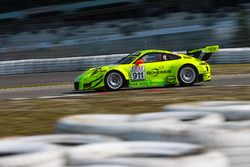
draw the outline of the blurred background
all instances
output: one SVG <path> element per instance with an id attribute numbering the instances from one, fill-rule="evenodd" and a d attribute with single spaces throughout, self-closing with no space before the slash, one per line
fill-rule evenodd
<path id="1" fill-rule="evenodd" d="M 222 48 L 241 47 L 246 47 L 250 46 L 250 3 L 246 0 L 205 0 L 201 1 L 185 0 L 76 0 L 69 1 L 65 0 L 38 0 L 34 1 L 22 0 L 2 0 L 0 8 L 0 60 L 7 60 L 65 57 L 69 57 L 99 55 L 119 53 L 128 53 L 136 50 L 153 48 L 158 49 L 181 50 L 192 48 L 202 47 L 209 44 L 219 44 Z"/>

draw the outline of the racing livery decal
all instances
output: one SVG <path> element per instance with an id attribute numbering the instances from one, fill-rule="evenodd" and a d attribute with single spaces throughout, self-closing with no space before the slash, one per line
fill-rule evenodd
<path id="1" fill-rule="evenodd" d="M 145 80 L 146 78 L 145 66 L 132 66 L 131 69 L 131 79 L 132 81 L 139 80 Z"/>
<path id="2" fill-rule="evenodd" d="M 160 74 L 165 74 L 169 72 L 169 71 L 165 70 L 160 70 L 157 68 L 156 68 L 152 69 L 152 70 L 147 72 L 147 75 L 152 75 L 152 77 L 155 77 L 159 75 Z M 171 72 L 172 71 L 170 71 L 170 72 Z"/>
<path id="3" fill-rule="evenodd" d="M 169 76 L 165 78 L 165 82 L 168 83 L 174 83 L 176 81 L 176 77 L 172 76 Z"/>

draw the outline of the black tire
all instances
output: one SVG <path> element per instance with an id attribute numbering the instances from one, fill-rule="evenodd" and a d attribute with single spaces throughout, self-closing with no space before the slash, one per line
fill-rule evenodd
<path id="1" fill-rule="evenodd" d="M 124 86 L 125 80 L 123 75 L 119 72 L 115 71 L 113 71 L 109 72 L 105 77 L 105 81 L 104 79 L 106 89 L 111 90 L 113 91 L 118 90 Z"/>
<path id="2" fill-rule="evenodd" d="M 194 66 L 190 65 L 185 65 L 181 67 L 178 72 L 178 79 L 181 87 L 182 86 L 191 86 L 196 82 L 197 78 L 197 70 Z"/>

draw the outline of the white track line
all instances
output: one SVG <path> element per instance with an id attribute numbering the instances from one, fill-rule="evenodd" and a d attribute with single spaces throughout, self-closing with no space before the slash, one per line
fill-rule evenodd
<path id="1" fill-rule="evenodd" d="M 11 98 L 11 99 L 9 99 L 9 100 L 13 100 L 13 101 L 19 101 L 19 100 L 28 100 L 32 98 Z M 7 100 L 8 100 L 8 99 Z"/>

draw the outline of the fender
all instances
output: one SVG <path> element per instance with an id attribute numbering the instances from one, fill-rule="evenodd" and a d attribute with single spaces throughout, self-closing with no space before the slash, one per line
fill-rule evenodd
<path id="1" fill-rule="evenodd" d="M 129 80 L 129 71 L 128 73 L 125 69 L 117 68 L 113 68 L 111 69 L 108 71 L 107 71 L 105 75 L 111 71 L 117 71 L 121 73 L 122 73 L 126 80 Z"/>

